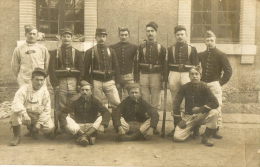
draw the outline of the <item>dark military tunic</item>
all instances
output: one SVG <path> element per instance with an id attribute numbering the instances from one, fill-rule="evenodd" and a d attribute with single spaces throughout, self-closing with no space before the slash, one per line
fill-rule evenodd
<path id="1" fill-rule="evenodd" d="M 84 72 L 84 77 L 88 82 L 92 82 L 91 79 L 91 65 L 93 61 L 93 71 L 98 71 L 103 72 L 108 74 L 109 73 L 113 72 L 115 77 L 115 80 L 118 81 L 120 73 L 119 66 L 116 54 L 114 50 L 115 49 L 110 48 L 107 46 L 103 44 L 98 44 L 94 47 L 97 47 L 97 54 L 93 47 L 87 50 L 85 54 L 85 58 L 84 61 L 85 65 Z M 92 61 L 92 52 L 94 49 L 94 57 Z"/>
<path id="2" fill-rule="evenodd" d="M 201 80 L 208 83 L 211 82 L 215 81 L 219 81 L 221 86 L 227 83 L 231 77 L 232 75 L 232 68 L 225 54 L 218 49 L 216 48 L 213 49 L 210 49 L 203 52 L 199 54 L 200 60 L 201 60 L 202 70 L 202 76 Z M 222 73 L 223 71 L 223 75 Z"/>
<path id="3" fill-rule="evenodd" d="M 120 120 L 121 116 L 128 122 L 136 121 L 137 122 L 144 123 L 147 119 L 151 118 L 150 126 L 153 128 L 156 128 L 159 120 L 159 115 L 157 111 L 148 103 L 144 100 L 142 98 L 137 102 L 133 100 L 129 97 L 128 97 L 122 101 L 119 105 L 116 111 L 112 113 L 112 117 L 114 121 L 114 123 L 113 121 L 115 127 L 121 126 L 121 124 Z"/>
<path id="4" fill-rule="evenodd" d="M 174 115 L 180 115 L 180 106 L 182 102 L 183 99 L 185 99 L 185 114 L 191 115 L 193 114 L 192 109 L 194 107 L 202 107 L 203 111 L 206 112 L 210 111 L 212 109 L 216 109 L 219 105 L 217 98 L 216 98 L 208 87 L 206 83 L 202 82 L 198 82 L 192 83 L 194 82 L 189 82 L 187 83 L 181 87 L 177 94 L 175 102 L 173 107 Z"/>
<path id="5" fill-rule="evenodd" d="M 101 102 L 96 98 L 92 96 L 90 98 L 87 102 L 82 96 L 76 100 L 72 102 L 72 108 L 74 119 L 77 123 L 94 123 L 96 120 L 100 115 L 102 116 L 102 120 L 101 124 L 105 126 L 103 127 L 108 127 L 108 126 L 110 119 L 110 114 L 107 108 L 103 106 Z"/>
<path id="6" fill-rule="evenodd" d="M 176 45 L 174 45 L 168 48 L 168 60 L 169 64 L 175 64 L 180 65 L 178 64 L 191 65 L 198 65 L 199 63 L 199 57 L 198 57 L 196 48 L 188 45 L 187 43 L 181 43 L 177 42 Z M 191 51 L 190 55 L 188 55 L 188 47 L 191 47 Z M 173 51 L 174 49 L 174 53 L 173 55 Z M 175 49 L 172 48 L 175 47 Z M 175 69 L 174 71 L 176 71 Z"/>
<path id="7" fill-rule="evenodd" d="M 120 74 L 123 75 L 131 73 L 133 73 L 134 61 L 135 55 L 136 57 L 138 47 L 135 45 L 128 42 L 119 42 L 111 46 L 115 51 L 118 59 L 120 71 Z"/>
<path id="8" fill-rule="evenodd" d="M 79 77 L 77 77 L 77 80 L 80 81 L 83 77 L 83 57 L 84 53 L 79 51 L 80 50 L 75 49 L 75 57 L 72 57 L 72 46 L 67 47 L 63 46 L 61 46 L 58 52 L 58 56 L 57 54 L 57 50 L 50 51 L 50 56 L 51 54 L 49 68 L 50 81 L 53 87 L 55 87 L 59 85 L 59 79 L 56 74 L 55 71 L 58 70 L 65 70 L 66 68 L 75 69 L 80 71 Z"/>

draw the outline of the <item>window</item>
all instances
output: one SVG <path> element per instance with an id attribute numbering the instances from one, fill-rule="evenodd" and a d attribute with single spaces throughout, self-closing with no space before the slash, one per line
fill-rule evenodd
<path id="1" fill-rule="evenodd" d="M 81 41 L 84 37 L 84 0 L 37 0 L 37 6 L 36 10 L 37 16 L 37 27 L 39 31 L 45 33 L 46 38 L 51 39 L 55 39 L 55 37 L 61 30 L 65 28 L 70 28 L 74 33 L 76 41 L 77 39 Z"/>
<path id="2" fill-rule="evenodd" d="M 203 41 L 204 33 L 205 35 L 206 30 L 212 30 L 216 35 L 218 39 L 218 42 L 227 43 L 235 42 L 239 42 L 239 36 L 240 4 L 240 0 L 192 0 L 192 13 L 191 20 L 192 18 L 191 27 L 191 42 L 199 42 Z"/>

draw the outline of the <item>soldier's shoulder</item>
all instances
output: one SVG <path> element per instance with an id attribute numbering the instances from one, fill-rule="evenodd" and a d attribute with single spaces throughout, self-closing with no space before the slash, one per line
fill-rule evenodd
<path id="1" fill-rule="evenodd" d="M 219 55 L 223 55 L 224 57 L 225 53 L 224 52 L 217 48 L 215 48 L 215 52 Z"/>
<path id="2" fill-rule="evenodd" d="M 73 96 L 72 96 L 70 100 L 72 101 L 70 102 L 75 102 L 80 99 L 81 95 L 79 92 L 78 94 L 77 94 Z"/>
<path id="3" fill-rule="evenodd" d="M 116 48 L 120 47 L 120 42 L 113 44 L 108 47 L 112 48 Z"/>

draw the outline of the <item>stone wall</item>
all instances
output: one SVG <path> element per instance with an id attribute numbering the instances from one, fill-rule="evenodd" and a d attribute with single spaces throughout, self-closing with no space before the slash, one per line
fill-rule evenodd
<path id="1" fill-rule="evenodd" d="M 14 77 L 12 74 L 10 66 L 12 52 L 16 45 L 16 42 L 19 38 L 19 0 L 9 0 L 7 1 L 0 1 L 0 53 L 0 73 L 1 71 L 0 78 L 0 84 L 5 83 L 14 82 Z"/>

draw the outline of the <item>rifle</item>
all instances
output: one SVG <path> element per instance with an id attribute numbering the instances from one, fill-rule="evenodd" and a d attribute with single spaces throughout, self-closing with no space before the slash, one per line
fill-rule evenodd
<path id="1" fill-rule="evenodd" d="M 162 123 L 161 136 L 162 137 L 164 138 L 165 136 L 165 126 L 166 120 L 167 104 L 167 80 L 165 77 L 164 86 L 164 102 L 163 117 Z M 166 48 L 165 63 L 164 74 L 166 78 L 167 76 L 168 70 L 167 66 L 168 68 L 168 32 L 167 35 L 167 43 Z"/>
<path id="2" fill-rule="evenodd" d="M 59 126 L 59 120 L 58 116 L 59 110 L 59 89 L 55 88 L 54 89 L 54 123 L 55 127 L 54 130 L 54 134 L 57 135 L 57 133 Z M 56 75 L 56 71 L 59 67 L 59 42 L 57 42 L 57 48 L 56 57 L 56 61 L 55 65 L 56 67 L 54 73 L 55 71 L 55 75 Z"/>
<path id="3" fill-rule="evenodd" d="M 139 17 L 138 19 L 138 38 L 137 36 L 138 40 L 138 46 L 137 51 L 136 58 L 135 62 L 136 60 L 136 64 L 134 68 L 136 68 L 135 73 L 136 73 L 135 82 L 138 82 L 140 77 L 140 73 L 139 62 Z"/>

